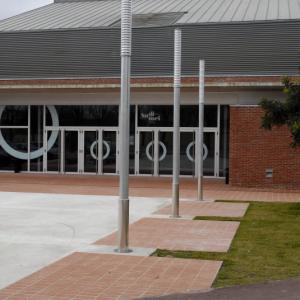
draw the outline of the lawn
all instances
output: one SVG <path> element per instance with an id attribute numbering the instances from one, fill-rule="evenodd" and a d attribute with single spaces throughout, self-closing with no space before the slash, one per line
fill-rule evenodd
<path id="1" fill-rule="evenodd" d="M 223 265 L 214 283 L 214 287 L 222 287 L 236 285 L 257 283 L 300 276 L 300 203 L 272 203 L 252 202 L 244 218 L 217 218 L 213 217 L 205 218 L 197 217 L 196 220 L 237 220 L 241 222 L 239 229 L 228 253 L 217 253 L 199 252 L 177 251 L 158 250 L 154 255 L 161 256 L 169 256 L 183 258 L 187 258 L 217 260 L 224 260 Z"/>

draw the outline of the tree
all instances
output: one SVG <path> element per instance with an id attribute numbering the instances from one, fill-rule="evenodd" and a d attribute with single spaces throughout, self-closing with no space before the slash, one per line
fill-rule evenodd
<path id="1" fill-rule="evenodd" d="M 283 80 L 284 87 L 283 91 L 287 96 L 286 100 L 283 101 L 264 99 L 261 100 L 260 105 L 264 111 L 264 115 L 262 118 L 262 127 L 266 129 L 271 130 L 275 126 L 280 127 L 286 125 L 290 132 L 293 139 L 291 146 L 296 147 L 300 147 L 300 82 L 291 81 L 288 77 Z"/>

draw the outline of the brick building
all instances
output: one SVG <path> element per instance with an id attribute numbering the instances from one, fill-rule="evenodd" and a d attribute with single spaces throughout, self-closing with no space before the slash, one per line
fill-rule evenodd
<path id="1" fill-rule="evenodd" d="M 204 58 L 206 62 L 206 93 L 204 141 L 204 172 L 207 177 L 224 178 L 228 169 L 231 184 L 235 186 L 300 188 L 300 170 L 299 150 L 289 148 L 290 138 L 287 129 L 283 128 L 266 131 L 260 128 L 261 110 L 257 105 L 261 98 L 283 99 L 281 80 L 283 76 L 298 78 L 299 53 L 300 9 L 299 2 L 290 0 L 278 1 L 235 0 L 231 1 L 203 0 L 134 0 L 133 5 L 133 28 L 132 87 L 130 143 L 130 171 L 131 175 L 160 176 L 172 175 L 173 93 L 173 44 L 174 28 L 182 28 L 183 43 L 182 48 L 181 142 L 181 176 L 196 176 L 198 157 L 198 60 Z M 118 174 L 118 124 L 120 76 L 120 0 L 55 0 L 52 4 L 19 15 L 0 22 L 0 172 L 30 172 L 76 174 Z"/>

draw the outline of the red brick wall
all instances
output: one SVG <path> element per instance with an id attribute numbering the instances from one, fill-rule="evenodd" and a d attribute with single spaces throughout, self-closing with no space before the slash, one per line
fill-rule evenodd
<path id="1" fill-rule="evenodd" d="M 292 140 L 286 127 L 276 128 L 270 131 L 261 128 L 261 118 L 263 113 L 260 107 L 256 106 L 232 106 L 230 109 L 230 184 L 236 186 L 259 187 L 270 187 L 296 189 L 300 189 L 300 149 L 291 148 L 290 144 Z M 265 170 L 273 168 L 273 178 L 266 178 Z"/>

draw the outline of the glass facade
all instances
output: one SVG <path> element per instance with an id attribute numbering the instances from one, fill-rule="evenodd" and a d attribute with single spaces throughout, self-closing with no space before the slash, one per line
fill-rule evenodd
<path id="1" fill-rule="evenodd" d="M 27 172 L 47 172 L 81 174 L 118 174 L 118 135 L 119 105 L 81 105 L 71 106 L 63 105 L 53 106 L 49 105 L 15 106 L 0 106 L 0 171 Z M 138 175 L 168 176 L 172 174 L 173 140 L 173 105 L 132 105 L 130 112 L 130 173 Z M 228 163 L 229 113 L 228 106 L 214 105 L 206 105 L 204 123 L 204 146 L 202 150 L 204 155 L 204 172 L 205 176 L 220 177 L 225 176 Z M 180 153 L 181 175 L 188 176 L 195 176 L 198 162 L 198 105 L 181 105 L 181 140 Z"/>

